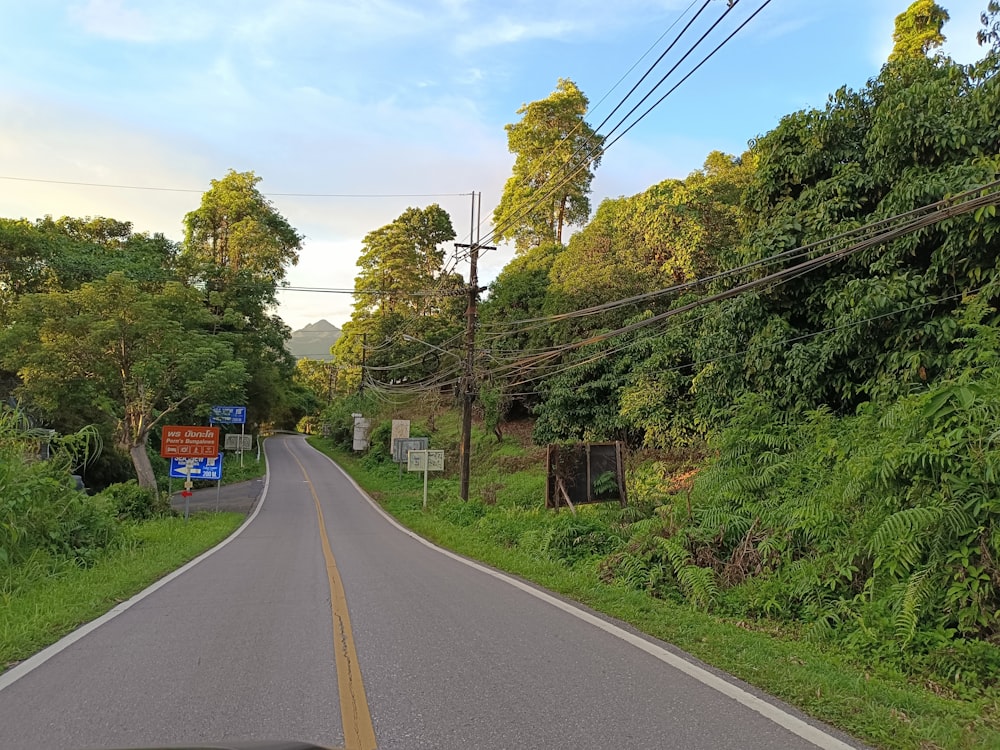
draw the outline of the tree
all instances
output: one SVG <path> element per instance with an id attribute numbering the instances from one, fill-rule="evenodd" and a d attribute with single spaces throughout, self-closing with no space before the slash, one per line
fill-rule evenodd
<path id="1" fill-rule="evenodd" d="M 943 25 L 950 19 L 948 12 L 932 0 L 916 0 L 905 11 L 896 17 L 893 38 L 895 44 L 888 61 L 895 61 L 926 56 L 933 49 L 939 48 L 946 39 L 942 32 Z"/>
<path id="2" fill-rule="evenodd" d="M 421 379 L 437 367 L 436 356 L 423 357 L 429 353 L 425 344 L 402 339 L 403 332 L 430 344 L 438 345 L 461 330 L 465 302 L 463 281 L 457 273 L 444 273 L 442 244 L 456 237 L 449 214 L 435 203 L 424 209 L 409 208 L 392 222 L 366 235 L 358 264 L 360 272 L 356 279 L 354 311 L 335 347 L 336 358 L 348 380 L 355 381 L 356 367 L 363 362 L 382 380 Z M 370 354 L 361 352 L 366 339 Z"/>
<path id="3" fill-rule="evenodd" d="M 246 388 L 252 419 L 257 422 L 269 420 L 272 411 L 285 413 L 282 396 L 291 393 L 283 386 L 290 383 L 294 370 L 294 359 L 284 347 L 291 331 L 273 311 L 278 287 L 284 280 L 288 266 L 297 263 L 302 237 L 256 188 L 261 179 L 253 173 L 230 170 L 222 180 L 211 180 L 211 188 L 203 195 L 200 206 L 185 216 L 185 237 L 181 261 L 188 276 L 203 285 L 206 304 L 214 316 L 214 332 L 231 342 L 235 356 L 243 360 L 252 379 Z"/>
<path id="4" fill-rule="evenodd" d="M 222 180 L 211 180 L 211 188 L 203 195 L 200 207 L 185 216 L 185 256 L 234 275 L 246 272 L 255 277 L 278 283 L 284 279 L 287 266 L 297 264 L 302 237 L 257 189 L 260 178 L 253 173 L 230 170 Z"/>
<path id="5" fill-rule="evenodd" d="M 232 347 L 224 339 L 207 333 L 211 320 L 198 291 L 171 281 L 154 289 L 142 288 L 117 271 L 104 279 L 83 284 L 79 289 L 27 295 L 20 299 L 12 316 L 15 321 L 0 337 L 3 364 L 17 371 L 22 381 L 20 391 L 34 405 L 51 416 L 77 402 L 89 405 L 113 426 L 117 445 L 131 456 L 140 486 L 154 488 L 156 484 L 146 447 L 151 431 L 187 405 L 207 406 L 208 402 L 242 398 L 247 375 L 244 363 L 232 358 Z"/>
<path id="6" fill-rule="evenodd" d="M 410 312 L 421 314 L 432 311 L 437 302 L 433 296 L 415 294 L 431 289 L 440 274 L 444 258 L 443 243 L 454 239 L 456 235 L 449 214 L 436 203 L 424 209 L 408 208 L 394 221 L 367 234 L 364 239 L 361 254 L 357 262 L 360 272 L 356 279 L 355 312 L 363 315 L 384 315 L 396 312 Z"/>
<path id="7" fill-rule="evenodd" d="M 548 98 L 524 105 L 516 112 L 522 116 L 521 122 L 506 125 L 509 151 L 516 155 L 512 176 L 508 179 L 493 218 L 497 240 L 513 240 L 518 250 L 551 242 L 561 243 L 564 226 L 585 223 L 590 213 L 589 195 L 595 168 L 600 164 L 602 139 L 584 119 L 589 100 L 570 79 L 559 79 L 557 88 Z"/>
<path id="8" fill-rule="evenodd" d="M 980 16 L 983 28 L 977 32 L 977 41 L 982 46 L 989 45 L 994 54 L 1000 53 L 1000 0 L 990 0 L 986 10 Z"/>

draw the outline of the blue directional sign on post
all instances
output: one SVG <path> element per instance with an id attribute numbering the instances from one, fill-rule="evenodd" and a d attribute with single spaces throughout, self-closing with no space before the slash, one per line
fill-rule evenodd
<path id="1" fill-rule="evenodd" d="M 222 453 L 216 457 L 210 458 L 171 458 L 170 469 L 170 477 L 175 478 L 187 479 L 189 475 L 187 466 L 190 462 L 190 479 L 220 481 L 222 477 Z"/>
<path id="2" fill-rule="evenodd" d="M 213 424 L 245 424 L 246 420 L 246 406 L 211 406 L 210 421 Z"/>

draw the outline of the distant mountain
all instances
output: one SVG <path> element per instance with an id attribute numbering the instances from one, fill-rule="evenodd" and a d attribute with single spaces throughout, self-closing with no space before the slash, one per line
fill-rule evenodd
<path id="1" fill-rule="evenodd" d="M 293 332 L 290 339 L 286 345 L 290 353 L 297 359 L 305 358 L 319 360 L 330 361 L 334 358 L 329 351 L 342 334 L 340 329 L 324 319 L 315 323 L 307 325 L 301 329 Z"/>

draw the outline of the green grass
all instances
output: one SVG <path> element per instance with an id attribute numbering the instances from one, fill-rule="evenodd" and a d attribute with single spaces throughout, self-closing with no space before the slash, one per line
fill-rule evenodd
<path id="1" fill-rule="evenodd" d="M 242 513 L 196 514 L 186 523 L 180 518 L 162 518 L 135 525 L 125 530 L 121 540 L 102 554 L 92 566 L 84 568 L 68 563 L 53 565 L 45 560 L 20 568 L 6 579 L 0 578 L 0 672 L 46 647 L 82 624 L 94 619 L 224 539 L 234 531 L 245 518 Z"/>
<path id="2" fill-rule="evenodd" d="M 421 511 L 422 485 L 413 477 L 397 478 L 395 467 L 373 467 L 315 437 L 309 442 L 338 461 L 385 509 L 408 527 L 441 546 L 532 581 L 628 623 L 746 681 L 855 736 L 882 748 L 1000 748 L 1000 707 L 994 697 L 963 701 L 932 685 L 916 684 L 889 665 L 862 664 L 844 653 L 796 638 L 794 632 L 761 622 L 730 621 L 679 603 L 654 598 L 639 591 L 607 585 L 599 580 L 593 557 L 573 566 L 529 554 L 518 547 L 503 543 L 503 536 L 479 523 L 478 504 L 470 504 L 467 513 L 455 508 L 456 480 L 444 477 L 431 480 L 431 512 Z M 492 481 L 502 481 L 505 491 L 539 499 L 542 483 L 536 470 L 503 475 L 486 467 L 473 473 L 473 497 Z M 603 512 L 598 508 L 584 508 L 583 514 Z"/>

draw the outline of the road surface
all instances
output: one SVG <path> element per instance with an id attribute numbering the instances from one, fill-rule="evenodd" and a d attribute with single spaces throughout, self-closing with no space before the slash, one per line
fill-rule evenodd
<path id="1" fill-rule="evenodd" d="M 142 746 L 240 739 L 294 739 L 347 748 L 554 748 L 798 749 L 855 747 L 852 741 L 733 680 L 706 669 L 665 645 L 524 584 L 437 550 L 397 527 L 377 510 L 330 461 L 296 436 L 275 436 L 266 443 L 270 471 L 264 496 L 247 525 L 227 544 L 65 647 L 58 646 L 0 677 L 0 749 L 17 750 Z"/>

